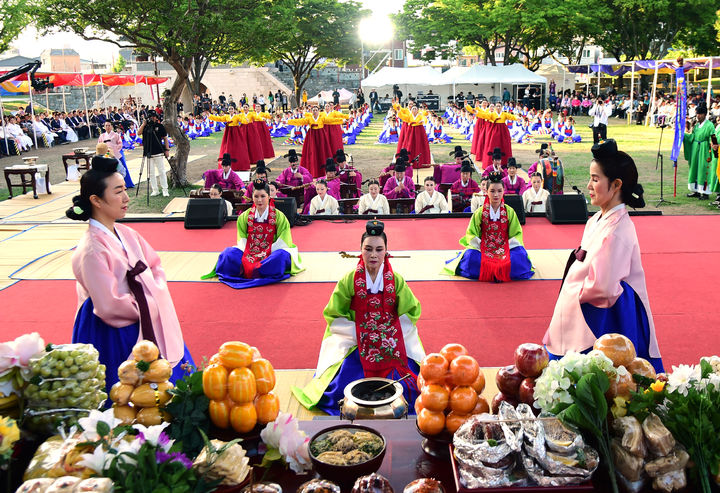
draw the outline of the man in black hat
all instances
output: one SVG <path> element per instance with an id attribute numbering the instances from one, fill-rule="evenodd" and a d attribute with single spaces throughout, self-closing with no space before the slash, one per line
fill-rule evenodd
<path id="1" fill-rule="evenodd" d="M 505 155 L 499 147 L 497 147 L 493 149 L 493 151 L 488 153 L 488 156 L 491 156 L 492 160 L 492 164 L 485 169 L 482 175 L 483 178 L 487 177 L 493 172 L 499 172 L 503 174 L 503 177 L 507 176 L 507 169 L 502 166 L 501 162 L 504 155 Z"/>
<path id="2" fill-rule="evenodd" d="M 349 165 L 345 154 L 342 149 L 338 149 L 334 157 L 336 163 L 338 167 L 338 175 L 341 182 L 343 183 L 356 185 L 356 197 L 360 197 L 362 184 L 362 174 L 357 170 Z"/>
<path id="3" fill-rule="evenodd" d="M 471 177 L 472 173 L 474 169 L 469 160 L 462 161 L 461 170 L 459 179 L 452 184 L 451 191 L 454 211 L 459 210 L 463 210 L 470 205 L 473 194 L 480 192 L 480 186 Z"/>
<path id="4" fill-rule="evenodd" d="M 291 149 L 283 157 L 287 158 L 289 162 L 289 166 L 278 177 L 277 182 L 283 185 L 291 187 L 297 187 L 312 182 L 312 177 L 307 169 L 299 165 L 299 158 L 301 154 L 296 152 L 295 149 Z"/>
<path id="5" fill-rule="evenodd" d="M 148 112 L 148 119 L 143 122 L 139 130 L 143 140 L 143 155 L 146 159 L 147 163 L 147 171 L 150 181 L 152 191 L 151 196 L 156 196 L 160 194 L 158 188 L 156 175 L 159 174 L 161 187 L 163 196 L 169 196 L 167 179 L 165 166 L 165 162 L 169 156 L 169 143 L 166 129 L 159 121 L 158 114 L 153 109 Z"/>
<path id="6" fill-rule="evenodd" d="M 404 158 L 398 158 L 394 167 L 395 174 L 388 179 L 383 189 L 383 193 L 388 199 L 405 198 L 415 198 L 415 188 L 413 179 L 409 176 L 406 176 L 407 162 Z"/>
<path id="7" fill-rule="evenodd" d="M 689 166 L 688 185 L 690 192 L 686 196 L 705 200 L 709 198 L 712 185 L 716 176 L 716 171 L 712 165 L 712 153 L 710 141 L 711 137 L 714 133 L 714 125 L 707 118 L 707 108 L 703 102 L 696 109 L 696 123 L 691 129 L 688 121 L 686 124 L 686 131 L 683 144 L 685 152 L 685 156 L 689 156 L 688 162 Z"/>
<path id="8" fill-rule="evenodd" d="M 264 160 L 260 160 L 256 162 L 256 166 L 254 170 L 254 176 L 253 181 L 258 180 L 262 180 L 268 183 L 268 173 L 272 171 L 272 170 L 266 167 Z M 252 199 L 254 189 L 253 188 L 253 183 L 251 182 L 248 186 L 246 192 L 246 196 Z"/>

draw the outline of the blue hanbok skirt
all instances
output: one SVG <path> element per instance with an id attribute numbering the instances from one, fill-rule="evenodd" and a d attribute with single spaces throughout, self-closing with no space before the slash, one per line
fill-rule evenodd
<path id="1" fill-rule="evenodd" d="M 624 280 L 621 284 L 623 292 L 612 307 L 606 308 L 598 308 L 589 303 L 581 303 L 581 309 L 585 320 L 596 339 L 608 333 L 619 333 L 627 337 L 633 342 L 638 357 L 648 360 L 658 373 L 665 372 L 661 358 L 652 358 L 649 354 L 650 328 L 649 321 L 644 305 L 638 295 Z M 555 355 L 548 352 L 551 359 L 561 359 L 562 355 Z M 590 347 L 581 352 L 586 353 L 594 348 Z"/>
<path id="2" fill-rule="evenodd" d="M 108 394 L 112 386 L 119 381 L 118 374 L 118 367 L 130 357 L 133 347 L 137 343 L 139 334 L 139 323 L 135 323 L 125 327 L 117 328 L 107 324 L 93 312 L 94 306 L 89 297 L 80 308 L 77 314 L 73 328 L 72 343 L 92 344 L 99 351 L 99 360 L 106 368 L 106 390 Z M 185 345 L 184 357 L 174 368 L 169 382 L 174 382 L 186 375 L 181 365 L 188 363 L 194 366 L 193 358 Z"/>
<path id="3" fill-rule="evenodd" d="M 533 275 L 532 265 L 525 247 L 520 246 L 510 249 L 510 264 L 511 262 L 510 277 L 513 280 L 525 280 L 530 279 Z M 482 255 L 480 251 L 475 249 L 467 249 L 460 253 L 462 258 L 456 269 L 456 275 L 477 280 L 480 274 L 481 260 Z"/>
<path id="4" fill-rule="evenodd" d="M 331 415 L 336 416 L 340 416 L 340 406 L 339 401 L 344 398 L 344 390 L 347 385 L 354 381 L 365 377 L 359 355 L 359 351 L 355 348 L 342 363 L 337 373 L 323 394 L 316 407 Z M 414 408 L 415 400 L 419 397 L 419 392 L 414 381 L 412 388 L 407 384 L 412 377 L 400 382 L 403 387 L 403 395 L 409 405 L 409 414 L 415 414 Z M 408 366 L 413 373 L 419 376 L 419 365 L 413 360 L 409 359 Z M 393 370 L 386 378 L 393 379 L 397 379 L 401 378 L 397 371 Z"/>
<path id="5" fill-rule="evenodd" d="M 123 148 L 122 150 L 121 148 L 119 161 L 125 169 L 126 171 L 124 178 L 126 188 L 133 188 L 134 186 L 129 170 L 127 166 Z"/>
<path id="6" fill-rule="evenodd" d="M 379 135 L 378 139 L 378 143 L 384 144 L 397 143 L 399 139 L 399 133 L 391 134 L 389 131 L 385 130 Z"/>
<path id="7" fill-rule="evenodd" d="M 261 264 L 259 268 L 255 270 L 253 279 L 244 277 L 242 263 L 243 251 L 236 247 L 227 247 L 219 256 L 216 268 L 218 279 L 225 284 L 236 289 L 242 289 L 266 285 L 279 282 L 290 277 L 291 261 L 291 255 L 285 250 L 277 250 L 271 253 Z"/>

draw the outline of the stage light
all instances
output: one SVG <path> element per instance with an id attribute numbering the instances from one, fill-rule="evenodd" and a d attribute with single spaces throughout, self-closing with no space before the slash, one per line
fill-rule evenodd
<path id="1" fill-rule="evenodd" d="M 375 45 L 380 45 L 384 44 L 392 39 L 394 30 L 393 25 L 390 19 L 387 15 L 374 14 L 370 17 L 368 17 L 361 20 L 359 26 L 359 33 L 361 41 L 366 44 Z"/>

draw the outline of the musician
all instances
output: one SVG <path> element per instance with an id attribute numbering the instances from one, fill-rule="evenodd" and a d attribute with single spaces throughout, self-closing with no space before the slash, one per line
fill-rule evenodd
<path id="1" fill-rule="evenodd" d="M 435 190 L 436 184 L 434 177 L 430 176 L 426 176 L 424 180 L 424 190 L 416 196 L 415 207 L 416 214 L 427 214 L 446 213 L 450 212 L 446 199 L 441 193 Z"/>
<path id="2" fill-rule="evenodd" d="M 341 182 L 343 183 L 356 185 L 355 197 L 360 197 L 362 184 L 362 174 L 356 169 L 348 164 L 346 156 L 342 149 L 338 149 L 335 154 L 334 158 L 338 168 L 338 176 Z"/>
<path id="3" fill-rule="evenodd" d="M 486 195 L 487 197 L 488 181 L 489 181 L 487 177 L 482 177 L 479 185 L 481 190 L 477 193 L 473 194 L 470 207 L 471 207 L 470 212 L 474 212 L 483 206 Z"/>
<path id="4" fill-rule="evenodd" d="M 325 181 L 327 189 L 327 194 L 336 199 L 337 201 L 341 199 L 340 191 L 341 185 L 340 179 L 337 176 L 337 168 L 335 164 L 334 158 L 328 158 L 324 167 L 325 169 Z M 309 184 L 305 184 L 304 205 L 303 214 L 308 214 L 310 210 L 310 203 L 317 193 L 315 183 L 311 183 Z"/>
<path id="5" fill-rule="evenodd" d="M 688 187 L 690 192 L 686 196 L 702 200 L 709 199 L 713 182 L 716 178 L 716 171 L 711 165 L 712 160 L 710 144 L 710 140 L 715 130 L 713 125 L 707 118 L 707 108 L 703 102 L 696 109 L 696 123 L 692 126 L 687 122 L 683 141 L 684 155 L 689 164 Z"/>
<path id="6" fill-rule="evenodd" d="M 339 415 L 338 401 L 343 397 L 345 386 L 355 380 L 366 377 L 381 377 L 396 379 L 407 376 L 401 383 L 404 388 L 404 396 L 408 403 L 414 403 L 419 394 L 415 378 L 419 373 L 419 363 L 425 356 L 416 325 L 420 317 L 421 305 L 401 275 L 393 271 L 387 252 L 387 239 L 382 221 L 368 221 L 361 239 L 361 253 L 359 263 L 338 282 L 323 313 L 327 323 L 314 378 L 303 388 L 292 387 L 292 392 L 301 404 L 307 408 L 316 407 L 332 415 Z"/>
<path id="7" fill-rule="evenodd" d="M 492 162 L 489 166 L 485 167 L 482 176 L 487 178 L 492 173 L 501 173 L 505 177 L 508 173 L 506 168 L 502 166 L 502 160 L 504 155 L 505 155 L 499 147 L 495 147 L 493 151 L 487 154 L 492 157 Z"/>
<path id="8" fill-rule="evenodd" d="M 316 195 L 311 199 L 309 211 L 310 215 L 338 215 L 339 203 L 335 198 L 328 194 L 328 183 L 323 179 L 318 179 L 315 184 Z"/>
<path id="9" fill-rule="evenodd" d="M 513 208 L 504 204 L 503 174 L 496 172 L 489 175 L 488 194 L 482 207 L 474 212 L 464 236 L 460 239 L 460 243 L 465 249 L 449 262 L 442 272 L 447 275 L 456 275 L 482 281 L 502 282 L 532 278 L 533 268 L 527 253 L 523 245 L 521 225 Z"/>
<path id="10" fill-rule="evenodd" d="M 469 161 L 463 161 L 460 174 L 460 178 L 453 183 L 451 188 L 452 198 L 454 206 L 453 209 L 456 210 L 459 208 L 464 209 L 469 206 L 472 195 L 480 191 L 478 184 L 471 177 L 473 168 Z M 457 209 L 454 205 L 457 204 Z"/>
<path id="11" fill-rule="evenodd" d="M 383 189 L 383 193 L 388 199 L 405 198 L 415 198 L 415 192 L 414 181 L 410 176 L 406 176 L 407 162 L 404 158 L 398 158 L 395 165 L 395 175 L 388 179 Z"/>
<path id="12" fill-rule="evenodd" d="M 546 209 L 546 204 L 549 193 L 547 190 L 542 187 L 542 175 L 536 171 L 530 178 L 531 183 L 531 187 L 525 190 L 522 195 L 524 207 L 525 211 L 529 213 L 545 213 Z"/>
<path id="13" fill-rule="evenodd" d="M 223 283 L 236 289 L 241 289 L 265 285 L 281 281 L 304 270 L 297 248 L 293 243 L 289 223 L 285 215 L 270 202 L 269 187 L 266 181 L 255 179 L 251 185 L 253 190 L 253 206 L 239 216 L 237 222 L 237 244 L 227 248 L 220 254 L 214 270 L 201 279 L 217 278 Z"/>
<path id="14" fill-rule="evenodd" d="M 526 183 L 524 179 L 517 175 L 517 169 L 522 167 L 517 164 L 515 158 L 512 157 L 508 159 L 507 170 L 508 174 L 503 179 L 505 191 L 505 194 L 521 195 L 526 187 Z"/>
<path id="15" fill-rule="evenodd" d="M 221 186 L 217 182 L 210 187 L 209 198 L 214 199 L 221 199 L 223 190 Z M 233 208 L 231 202 L 227 200 L 224 200 L 227 216 L 233 215 Z"/>
<path id="16" fill-rule="evenodd" d="M 279 175 L 277 182 L 282 185 L 292 187 L 298 187 L 308 183 L 312 182 L 312 176 L 306 168 L 299 165 L 299 158 L 300 154 L 296 153 L 295 149 L 291 149 L 283 157 L 287 158 L 289 162 L 289 166 Z"/>
<path id="17" fill-rule="evenodd" d="M 246 197 L 252 200 L 254 183 L 259 180 L 260 181 L 268 182 L 268 178 L 267 173 L 273 171 L 266 167 L 264 160 L 260 160 L 256 162 L 256 167 L 254 171 L 254 180 L 248 186 L 246 190 Z"/>
<path id="18" fill-rule="evenodd" d="M 220 170 L 215 169 L 207 170 L 203 175 L 205 181 L 204 188 L 209 189 L 215 184 L 218 184 L 222 189 L 229 190 L 236 190 L 246 192 L 244 183 L 237 173 L 232 170 L 232 163 L 236 159 L 231 158 L 229 153 L 224 153 L 221 161 L 222 169 Z"/>
<path id="19" fill-rule="evenodd" d="M 362 196 L 358 202 L 358 212 L 361 214 L 377 214 L 381 215 L 386 214 L 390 214 L 390 208 L 386 197 L 380 193 L 379 180 L 371 179 L 368 185 L 368 193 Z"/>
<path id="20" fill-rule="evenodd" d="M 460 172 L 464 160 L 467 159 L 468 155 L 467 151 L 464 151 L 461 146 L 456 145 L 453 151 L 448 154 L 455 159 L 453 162 L 446 163 L 434 166 L 434 170 L 433 175 L 436 183 L 453 183 L 460 178 Z"/>

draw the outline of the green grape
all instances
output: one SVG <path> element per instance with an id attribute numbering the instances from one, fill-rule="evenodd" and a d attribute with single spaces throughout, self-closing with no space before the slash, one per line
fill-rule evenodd
<path id="1" fill-rule="evenodd" d="M 81 370 L 85 372 L 89 372 L 95 369 L 95 363 L 91 362 L 86 362 L 81 365 Z"/>
<path id="2" fill-rule="evenodd" d="M 74 397 L 78 397 L 82 395 L 83 394 L 83 390 L 79 387 L 74 387 L 71 391 L 71 395 Z"/>
<path id="3" fill-rule="evenodd" d="M 86 355 L 80 354 L 76 356 L 74 356 L 75 363 L 80 366 L 84 365 L 87 361 L 88 363 L 88 358 Z"/>
<path id="4" fill-rule="evenodd" d="M 73 366 L 75 363 L 74 359 L 71 357 L 68 357 L 64 358 L 64 365 L 67 367 Z"/>
<path id="5" fill-rule="evenodd" d="M 46 367 L 42 367 L 39 372 L 39 373 L 42 377 L 47 378 L 51 376 L 52 374 L 53 373 L 51 369 Z"/>
<path id="6" fill-rule="evenodd" d="M 70 374 L 74 374 L 78 373 L 79 369 L 80 368 L 76 365 L 73 365 L 68 368 Z"/>
<path id="7" fill-rule="evenodd" d="M 59 360 L 56 360 L 54 365 L 57 370 L 60 370 L 64 368 L 65 366 L 64 362 L 65 361 L 57 359 Z"/>
<path id="8" fill-rule="evenodd" d="M 70 370 L 67 368 L 65 368 L 61 370 L 60 375 L 64 378 L 69 378 L 71 374 Z"/>

